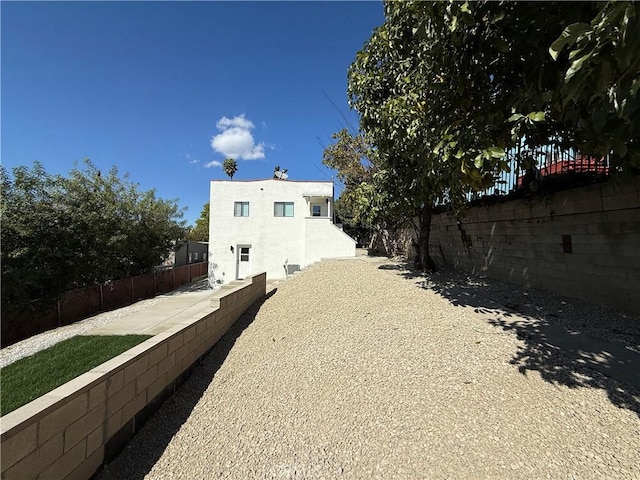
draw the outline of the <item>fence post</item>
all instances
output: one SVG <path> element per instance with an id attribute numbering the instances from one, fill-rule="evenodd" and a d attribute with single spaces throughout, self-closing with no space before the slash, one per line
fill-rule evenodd
<path id="1" fill-rule="evenodd" d="M 104 311 L 104 306 L 103 289 L 103 285 L 101 284 L 99 284 L 100 300 L 100 310 L 103 311 Z"/>
<path id="2" fill-rule="evenodd" d="M 134 303 L 134 277 L 130 277 L 131 291 L 131 304 Z"/>

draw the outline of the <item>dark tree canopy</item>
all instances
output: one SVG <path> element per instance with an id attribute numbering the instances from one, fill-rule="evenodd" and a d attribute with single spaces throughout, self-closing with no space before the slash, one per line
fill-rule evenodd
<path id="1" fill-rule="evenodd" d="M 2 246 L 2 308 L 20 305 L 31 299 L 45 297 L 52 298 L 67 290 L 143 273 L 161 263 L 184 235 L 183 214 L 176 201 L 159 199 L 153 190 L 140 191 L 138 185 L 129 181 L 128 175 L 120 176 L 115 167 L 105 174 L 99 171 L 89 160 L 85 160 L 81 168 L 75 167 L 67 177 L 48 174 L 40 163 L 36 162 L 31 169 L 23 166 L 14 168 L 11 175 L 2 168 L 1 236 Z"/>

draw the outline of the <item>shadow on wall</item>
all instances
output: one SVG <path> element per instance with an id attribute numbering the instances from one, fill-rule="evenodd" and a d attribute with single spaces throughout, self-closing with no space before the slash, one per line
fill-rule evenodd
<path id="1" fill-rule="evenodd" d="M 576 388 L 582 387 L 604 389 L 613 405 L 631 410 L 640 416 L 640 318 L 575 300 L 566 301 L 561 297 L 549 292 L 525 288 L 492 280 L 488 283 L 482 279 L 451 271 L 441 271 L 424 276 L 409 269 L 410 265 L 381 265 L 382 269 L 398 269 L 398 274 L 408 279 L 418 279 L 417 285 L 435 292 L 450 301 L 452 305 L 472 308 L 479 318 L 506 331 L 515 333 L 524 344 L 512 357 L 511 362 L 524 376 L 530 371 L 538 371 L 543 379 L 551 383 Z"/>
<path id="2" fill-rule="evenodd" d="M 105 466 L 94 478 L 107 480 L 112 478 L 136 480 L 145 478 L 160 458 L 171 440 L 190 416 L 193 410 L 243 331 L 251 325 L 264 302 L 276 293 L 276 288 L 247 309 L 229 329 L 225 335 L 219 340 L 176 393 L 170 397 L 117 457 Z"/>

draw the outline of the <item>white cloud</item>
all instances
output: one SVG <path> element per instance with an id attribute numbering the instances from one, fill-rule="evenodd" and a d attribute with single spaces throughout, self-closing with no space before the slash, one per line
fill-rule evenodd
<path id="1" fill-rule="evenodd" d="M 205 165 L 206 168 L 218 167 L 222 167 L 222 162 L 214 160 L 206 164 Z"/>
<path id="2" fill-rule="evenodd" d="M 245 118 L 244 114 L 243 114 L 230 119 L 224 116 L 217 122 L 216 127 L 220 130 L 224 130 L 235 127 L 248 130 L 254 128 L 254 124 L 249 120 Z"/>
<path id="3" fill-rule="evenodd" d="M 239 160 L 252 160 L 264 158 L 264 150 L 265 146 L 263 142 L 256 144 L 251 131 L 255 125 L 242 114 L 233 118 L 222 117 L 215 126 L 222 132 L 212 137 L 211 142 L 211 146 L 213 150 L 227 157 Z"/>

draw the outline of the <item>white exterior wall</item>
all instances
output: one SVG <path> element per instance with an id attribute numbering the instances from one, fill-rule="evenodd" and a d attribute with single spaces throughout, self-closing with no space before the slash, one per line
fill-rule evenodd
<path id="1" fill-rule="evenodd" d="M 285 262 L 298 265 L 302 268 L 321 258 L 355 256 L 355 242 L 334 226 L 328 216 L 333 213 L 333 186 L 331 182 L 301 182 L 270 179 L 251 181 L 212 181 L 210 188 L 210 212 L 209 257 L 214 266 L 213 279 L 220 283 L 227 283 L 236 279 L 238 245 L 250 245 L 251 274 L 266 271 L 268 278 L 285 278 Z M 274 217 L 274 202 L 294 202 L 294 217 Z M 234 217 L 234 202 L 249 202 L 249 217 Z M 311 203 L 322 204 L 321 214 L 326 218 L 311 217 Z M 308 222 L 313 222 L 312 228 L 307 228 Z M 314 241 L 308 241 L 310 234 L 314 237 Z"/>
<path id="2" fill-rule="evenodd" d="M 306 219 L 305 258 L 306 265 L 319 261 L 324 258 L 334 258 L 351 257 L 355 256 L 355 240 L 350 237 L 339 228 L 334 225 L 330 218 L 313 217 Z"/>

